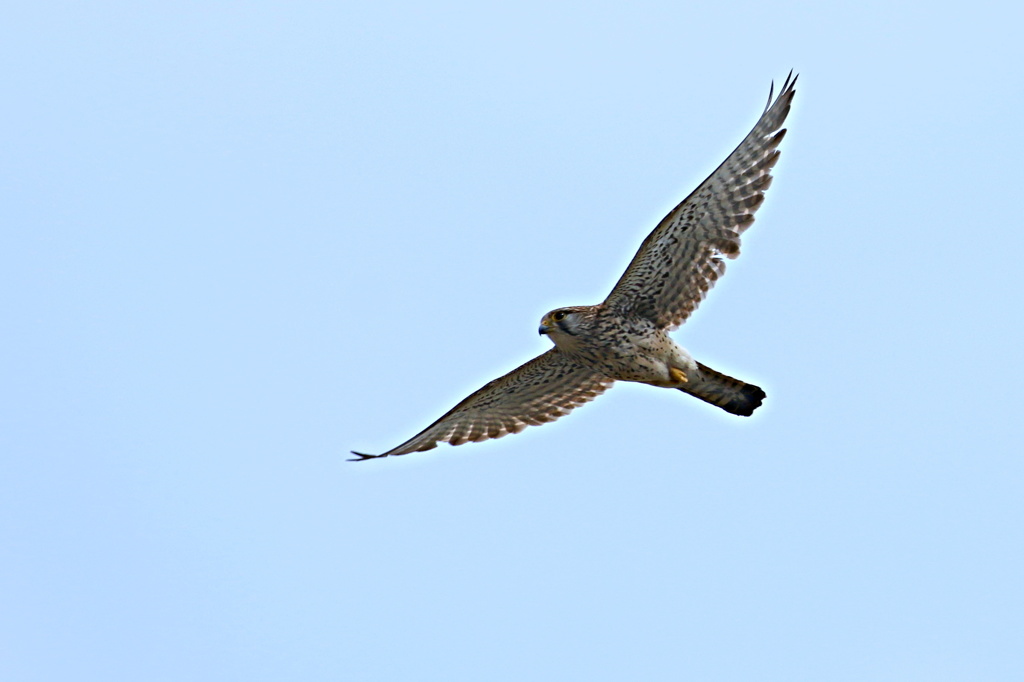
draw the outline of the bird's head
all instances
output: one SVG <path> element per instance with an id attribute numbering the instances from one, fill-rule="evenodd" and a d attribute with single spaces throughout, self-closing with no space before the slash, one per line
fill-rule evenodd
<path id="1" fill-rule="evenodd" d="M 585 330 L 590 320 L 592 310 L 588 307 L 571 307 L 555 309 L 544 315 L 540 323 L 539 334 L 546 335 L 557 345 L 572 345 L 575 337 Z"/>

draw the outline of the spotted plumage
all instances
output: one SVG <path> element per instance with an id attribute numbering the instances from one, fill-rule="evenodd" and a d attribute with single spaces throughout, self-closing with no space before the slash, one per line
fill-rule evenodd
<path id="1" fill-rule="evenodd" d="M 751 132 L 715 171 L 661 221 L 644 242 L 606 300 L 599 305 L 558 308 L 543 316 L 539 331 L 551 338 L 554 348 L 477 390 L 412 439 L 378 456 L 353 452 L 360 460 L 434 449 L 440 441 L 456 445 L 517 433 L 527 426 L 553 421 L 608 389 L 616 381 L 629 381 L 677 389 L 737 415 L 748 416 L 762 403 L 766 393 L 758 387 L 727 376 L 694 360 L 690 354 L 667 335 L 688 319 L 725 269 L 725 259 L 739 256 L 741 234 L 751 225 L 772 179 L 770 172 L 779 157 L 778 146 L 786 131 L 782 127 L 790 109 L 797 77 L 790 75 L 774 103 L 770 93 L 768 105 Z"/>

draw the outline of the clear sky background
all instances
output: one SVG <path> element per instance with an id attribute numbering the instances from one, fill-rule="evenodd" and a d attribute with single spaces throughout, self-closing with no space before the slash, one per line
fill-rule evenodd
<path id="1" fill-rule="evenodd" d="M 867 3 L 207 3 L 11 3 L 0 25 L 0 310 L 0 547 L 0 678 L 7 680 L 1024 680 L 1024 485 L 1020 180 L 1024 70 L 1020 3 Z M 500 440 L 358 465 L 344 461 L 350 448 L 377 453 L 405 440 L 480 385 L 550 347 L 535 328 L 553 306 L 600 302 L 656 221 L 722 161 L 758 118 L 769 92 L 793 68 L 802 74 L 774 184 L 730 271 L 676 338 L 705 363 L 765 387 L 769 399 L 750 420 L 731 416 L 677 392 L 624 383 L 561 421 Z"/>

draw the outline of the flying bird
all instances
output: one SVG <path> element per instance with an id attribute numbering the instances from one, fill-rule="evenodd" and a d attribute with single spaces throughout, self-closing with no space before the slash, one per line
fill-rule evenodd
<path id="1" fill-rule="evenodd" d="M 773 102 L 774 83 L 765 109 L 753 129 L 717 169 L 666 216 L 648 236 L 604 302 L 597 305 L 562 307 L 549 312 L 541 320 L 538 333 L 549 336 L 555 347 L 477 390 L 413 438 L 377 456 L 352 451 L 357 461 L 434 449 L 440 441 L 456 445 L 499 437 L 560 418 L 610 388 L 615 381 L 629 381 L 680 390 L 735 415 L 750 416 L 767 395 L 759 387 L 725 375 L 699 362 L 667 335 L 686 321 L 725 270 L 725 259 L 738 257 L 742 233 L 750 226 L 772 180 L 771 171 L 780 154 L 777 148 L 787 131 L 782 126 L 790 110 L 797 78 L 790 74 Z"/>

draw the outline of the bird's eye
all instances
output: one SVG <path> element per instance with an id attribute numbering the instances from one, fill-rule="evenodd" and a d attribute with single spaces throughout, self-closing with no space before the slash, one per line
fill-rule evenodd
<path id="1" fill-rule="evenodd" d="M 566 317 L 567 313 L 564 311 L 559 311 L 555 313 L 554 312 L 553 319 L 556 321 L 560 321 L 564 319 Z"/>

